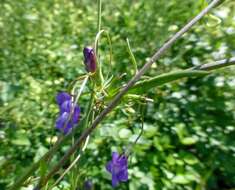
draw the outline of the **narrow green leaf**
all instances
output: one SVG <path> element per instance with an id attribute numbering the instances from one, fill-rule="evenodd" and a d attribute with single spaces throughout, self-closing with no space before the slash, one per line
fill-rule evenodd
<path id="1" fill-rule="evenodd" d="M 209 72 L 205 71 L 198 71 L 186 70 L 184 71 L 180 71 L 172 72 L 160 75 L 146 80 L 143 80 L 137 83 L 133 86 L 129 92 L 133 93 L 141 93 L 145 92 L 151 88 L 153 88 L 179 79 L 187 77 L 200 77 L 209 74 Z"/>

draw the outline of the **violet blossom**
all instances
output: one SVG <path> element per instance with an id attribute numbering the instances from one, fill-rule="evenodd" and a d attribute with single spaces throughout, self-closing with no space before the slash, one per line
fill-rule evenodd
<path id="1" fill-rule="evenodd" d="M 112 155 L 112 160 L 107 163 L 106 167 L 107 171 L 111 173 L 112 175 L 112 186 L 115 187 L 120 183 L 118 182 L 124 182 L 128 180 L 128 157 L 124 154 L 119 155 L 117 152 L 113 152 Z"/>
<path id="2" fill-rule="evenodd" d="M 72 98 L 68 93 L 64 92 L 61 92 L 57 94 L 56 98 L 57 104 L 58 104 L 60 109 L 60 113 L 56 121 L 56 128 L 58 129 L 65 134 L 67 134 L 72 131 L 73 126 L 79 122 L 80 114 L 80 107 L 77 105 L 74 106 L 74 103 L 72 102 Z"/>

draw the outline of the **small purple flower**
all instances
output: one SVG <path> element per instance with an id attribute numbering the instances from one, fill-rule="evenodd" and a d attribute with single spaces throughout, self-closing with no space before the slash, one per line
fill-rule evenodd
<path id="1" fill-rule="evenodd" d="M 94 50 L 92 47 L 86 47 L 83 49 L 84 59 L 84 63 L 87 71 L 93 73 L 96 71 L 96 58 Z"/>
<path id="2" fill-rule="evenodd" d="M 93 185 L 91 180 L 86 180 L 84 183 L 84 190 L 92 190 Z"/>
<path id="3" fill-rule="evenodd" d="M 112 160 L 107 163 L 106 167 L 107 171 L 111 173 L 112 175 L 112 186 L 115 187 L 120 183 L 118 182 L 124 182 L 128 180 L 128 159 L 126 155 L 124 154 L 119 155 L 117 152 L 113 152 L 112 155 Z"/>
<path id="4" fill-rule="evenodd" d="M 67 134 L 72 130 L 73 126 L 79 122 L 80 112 L 80 107 L 76 105 L 73 104 L 71 96 L 67 93 L 66 92 L 62 92 L 57 95 L 56 99 L 60 109 L 60 113 L 56 121 L 56 128 L 58 129 L 65 134 Z"/>

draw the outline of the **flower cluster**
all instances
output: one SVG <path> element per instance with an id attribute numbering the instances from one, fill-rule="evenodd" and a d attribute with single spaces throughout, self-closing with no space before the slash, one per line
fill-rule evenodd
<path id="1" fill-rule="evenodd" d="M 56 100 L 58 105 L 59 105 L 60 113 L 56 121 L 56 128 L 58 129 L 65 134 L 68 134 L 72 130 L 74 125 L 78 123 L 80 115 L 80 110 L 79 106 L 73 103 L 71 95 L 65 92 L 60 92 L 62 93 L 57 94 Z M 112 160 L 107 163 L 106 166 L 107 171 L 111 173 L 112 177 L 112 186 L 115 187 L 121 182 L 126 182 L 128 179 L 128 156 L 125 155 L 125 153 L 119 155 L 117 152 L 113 152 L 112 155 Z M 85 47 L 83 51 L 84 55 L 84 63 L 87 71 L 93 73 L 96 71 L 96 59 L 94 50 L 90 47 Z M 92 189 L 93 184 L 89 180 L 84 183 L 84 189 Z"/>
<path id="2" fill-rule="evenodd" d="M 74 105 L 73 101 L 72 103 L 72 98 L 68 93 L 64 92 L 61 92 L 57 94 L 56 99 L 57 103 L 59 106 L 60 112 L 59 116 L 56 121 L 56 128 L 58 129 L 65 134 L 68 134 L 72 129 L 74 125 L 78 123 L 80 116 L 80 108 L 78 105 Z"/>
<path id="3" fill-rule="evenodd" d="M 112 155 L 112 160 L 107 163 L 106 167 L 107 171 L 111 173 L 112 175 L 112 186 L 115 187 L 120 183 L 118 182 L 124 182 L 128 180 L 128 159 L 126 155 L 124 154 L 119 155 L 117 152 L 113 152 Z"/>

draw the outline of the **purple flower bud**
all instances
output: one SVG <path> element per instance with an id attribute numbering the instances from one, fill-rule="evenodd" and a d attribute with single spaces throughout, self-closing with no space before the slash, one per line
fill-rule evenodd
<path id="1" fill-rule="evenodd" d="M 124 154 L 119 155 L 117 152 L 113 152 L 112 155 L 112 160 L 107 163 L 106 167 L 107 171 L 111 173 L 112 175 L 112 186 L 115 187 L 120 183 L 118 182 L 124 182 L 128 180 L 128 159 L 126 155 Z"/>
<path id="2" fill-rule="evenodd" d="M 84 57 L 84 63 L 87 71 L 93 73 L 96 71 L 96 58 L 95 53 L 93 48 L 89 47 L 85 47 L 83 51 Z"/>

